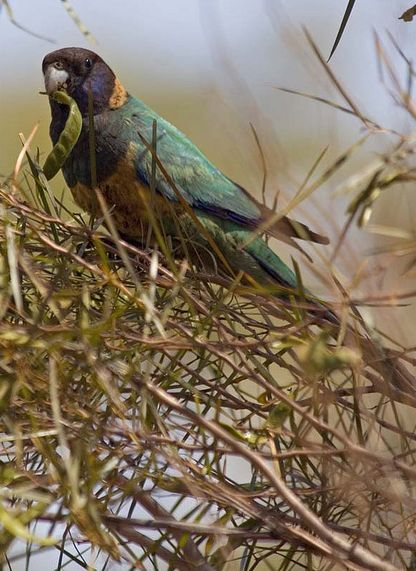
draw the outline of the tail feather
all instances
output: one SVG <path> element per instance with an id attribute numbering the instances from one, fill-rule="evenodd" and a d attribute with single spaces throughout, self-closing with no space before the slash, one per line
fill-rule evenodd
<path id="1" fill-rule="evenodd" d="M 285 216 L 283 216 L 273 223 L 267 228 L 266 233 L 271 235 L 282 241 L 287 242 L 289 237 L 289 243 L 293 246 L 293 238 L 308 241 L 325 245 L 329 244 L 329 239 L 326 237 L 312 230 L 305 224 Z M 262 210 L 264 221 L 267 225 L 267 219 L 275 215 L 272 211 L 263 207 Z"/>
<path id="2" fill-rule="evenodd" d="M 292 219 L 286 216 L 282 216 L 277 221 L 270 224 L 266 231 L 266 233 L 290 245 L 300 249 L 292 239 L 294 238 L 313 242 L 325 245 L 329 244 L 329 239 L 325 236 L 313 231 L 305 224 Z M 255 203 L 261 214 L 260 224 L 267 223 L 268 220 L 276 216 L 276 212 L 272 210 L 252 197 L 245 188 L 231 180 L 251 201 Z"/>

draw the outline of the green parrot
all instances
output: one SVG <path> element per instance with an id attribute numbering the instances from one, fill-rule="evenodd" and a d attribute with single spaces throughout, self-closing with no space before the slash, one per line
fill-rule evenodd
<path id="1" fill-rule="evenodd" d="M 161 225 L 163 232 L 191 251 L 191 257 L 219 270 L 225 268 L 235 274 L 241 273 L 246 281 L 277 289 L 283 295 L 297 290 L 297 280 L 295 274 L 268 245 L 262 236 L 263 227 L 268 234 L 295 246 L 294 237 L 327 244 L 327 239 L 312 231 L 302 223 L 293 221 L 286 217 L 277 218 L 273 212 L 250 196 L 246 190 L 231 180 L 212 164 L 184 134 L 138 99 L 129 94 L 106 63 L 94 52 L 80 48 L 63 48 L 48 54 L 42 63 L 46 90 L 50 97 L 52 119 L 50 129 L 52 141 L 56 143 L 64 127 L 69 109 L 52 98 L 57 89 L 64 89 L 76 102 L 84 119 L 79 139 L 63 165 L 63 174 L 76 202 L 85 210 L 93 214 L 101 213 L 94 187 L 100 189 L 120 234 L 128 240 L 144 242 L 153 218 Z M 88 99 L 93 100 L 93 114 L 96 152 L 95 181 L 91 173 Z M 276 220 L 267 225 L 273 215 Z"/>

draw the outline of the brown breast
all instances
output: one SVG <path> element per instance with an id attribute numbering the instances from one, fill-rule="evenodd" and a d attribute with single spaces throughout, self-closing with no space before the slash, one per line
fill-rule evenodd
<path id="1" fill-rule="evenodd" d="M 149 224 L 153 218 L 160 223 L 166 223 L 166 219 L 172 217 L 173 211 L 173 204 L 157 193 L 152 194 L 150 188 L 139 181 L 134 170 L 132 161 L 125 159 L 120 161 L 115 172 L 98 186 L 105 200 L 118 231 L 125 236 L 140 240 L 146 237 Z M 81 208 L 95 216 L 102 216 L 100 207 L 95 190 L 78 182 L 71 190 L 74 199 Z"/>

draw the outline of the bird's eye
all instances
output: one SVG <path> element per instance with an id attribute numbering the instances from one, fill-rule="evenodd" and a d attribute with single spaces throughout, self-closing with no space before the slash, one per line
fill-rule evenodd
<path id="1" fill-rule="evenodd" d="M 58 61 L 55 61 L 57 62 L 53 62 L 55 63 L 53 64 L 56 69 L 61 70 L 63 69 L 63 66 L 62 62 Z"/>
<path id="2" fill-rule="evenodd" d="M 84 62 L 85 67 L 88 69 L 90 69 L 92 66 L 92 62 L 90 58 L 86 58 Z"/>

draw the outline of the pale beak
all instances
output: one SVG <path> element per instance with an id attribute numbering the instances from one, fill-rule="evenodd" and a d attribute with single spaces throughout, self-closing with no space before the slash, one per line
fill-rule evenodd
<path id="1" fill-rule="evenodd" d="M 51 95 L 58 90 L 66 87 L 66 84 L 69 78 L 69 74 L 66 70 L 62 69 L 58 69 L 52 64 L 47 67 L 44 77 L 44 81 L 46 90 L 49 95 Z"/>

